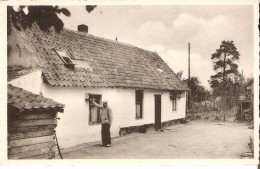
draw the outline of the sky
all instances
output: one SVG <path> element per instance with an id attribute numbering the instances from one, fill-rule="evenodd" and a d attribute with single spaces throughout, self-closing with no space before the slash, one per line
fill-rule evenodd
<path id="1" fill-rule="evenodd" d="M 185 78 L 188 76 L 188 41 L 191 45 L 191 76 L 198 76 L 202 85 L 209 89 L 208 81 L 214 73 L 211 58 L 211 54 L 213 54 L 220 45 L 223 40 L 232 40 L 240 53 L 239 70 L 241 74 L 242 69 L 245 76 L 253 75 L 253 48 L 254 44 L 253 33 L 253 6 L 247 5 L 213 5 L 209 6 L 205 5 L 192 5 L 186 6 L 174 5 L 152 6 L 136 6 L 132 5 L 128 6 L 105 6 L 99 5 L 90 13 L 87 12 L 84 6 L 59 6 L 64 7 L 70 10 L 72 16 L 68 17 L 62 15 L 58 16 L 63 20 L 65 28 L 76 30 L 78 25 L 83 24 L 88 25 L 90 34 L 101 37 L 114 40 L 117 36 L 118 41 L 133 45 L 150 51 L 157 52 L 168 65 L 176 72 L 182 70 Z"/>

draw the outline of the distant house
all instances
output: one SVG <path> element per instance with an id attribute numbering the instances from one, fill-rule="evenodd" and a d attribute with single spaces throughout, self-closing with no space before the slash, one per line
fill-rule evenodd
<path id="1" fill-rule="evenodd" d="M 157 129 L 161 128 L 161 123 L 171 121 L 177 119 L 185 118 L 186 100 L 186 96 L 187 86 L 181 82 L 171 68 L 155 53 L 130 45 L 119 42 L 98 37 L 91 35 L 86 32 L 81 32 L 65 29 L 58 34 L 53 30 L 46 32 L 41 31 L 35 26 L 24 31 L 18 31 L 13 29 L 11 35 L 8 36 L 8 83 L 55 100 L 65 104 L 65 113 L 60 115 L 60 120 L 57 129 L 57 134 L 61 147 L 68 147 L 83 143 L 96 141 L 100 140 L 100 124 L 98 115 L 99 110 L 89 104 L 89 98 L 95 98 L 100 104 L 102 100 L 107 100 L 113 112 L 113 123 L 111 129 L 112 138 L 119 136 L 120 129 L 135 126 L 141 126 L 145 124 L 154 124 Z"/>
<path id="2" fill-rule="evenodd" d="M 57 118 L 58 112 L 63 112 L 64 105 L 47 98 L 41 96 L 11 85 L 8 85 L 8 115 L 7 113 L 8 121 L 8 159 L 19 159 L 24 158 L 37 159 L 46 158 L 44 159 L 54 158 L 57 148 L 55 140 L 55 129 L 57 125 Z"/>

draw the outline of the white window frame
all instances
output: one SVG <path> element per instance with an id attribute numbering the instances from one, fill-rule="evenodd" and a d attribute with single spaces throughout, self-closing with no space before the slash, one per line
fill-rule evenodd
<path id="1" fill-rule="evenodd" d="M 135 93 L 135 118 L 138 119 L 143 119 L 143 102 L 144 94 L 143 90 L 136 90 Z M 140 92 L 141 92 L 142 97 L 140 102 L 138 99 L 137 101 L 137 93 Z M 140 116 L 137 116 L 137 105 L 140 105 Z"/>
<path id="2" fill-rule="evenodd" d="M 100 108 L 97 107 L 92 104 L 89 104 L 89 124 L 99 124 L 101 123 L 100 114 Z M 94 97 L 99 97 L 99 100 L 95 100 L 96 103 L 101 104 L 102 100 L 102 95 L 100 94 L 96 94 L 90 93 L 92 94 L 88 94 L 88 100 L 92 99 Z M 96 115 L 97 121 L 91 121 L 92 119 L 92 112 L 91 112 L 93 108 L 97 109 L 97 113 Z"/>
<path id="3" fill-rule="evenodd" d="M 65 65 L 74 65 L 73 61 L 72 60 L 66 52 L 64 51 L 55 50 L 55 51 L 57 54 L 61 59 Z"/>
<path id="4" fill-rule="evenodd" d="M 175 91 L 171 91 L 170 94 L 170 98 L 172 105 L 172 111 L 175 112 L 177 111 L 177 104 L 178 106 L 177 99 L 178 101 L 177 96 L 177 92 Z"/>

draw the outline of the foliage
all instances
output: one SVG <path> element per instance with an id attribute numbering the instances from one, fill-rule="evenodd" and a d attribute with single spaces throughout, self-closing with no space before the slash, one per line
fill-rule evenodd
<path id="1" fill-rule="evenodd" d="M 92 12 L 94 9 L 95 8 L 98 6 L 94 5 L 86 5 L 86 9 L 88 13 Z"/>
<path id="2" fill-rule="evenodd" d="M 7 22 L 8 34 L 10 34 L 11 30 L 11 25 L 15 28 L 20 31 L 22 27 L 24 29 L 28 27 L 31 27 L 33 23 L 36 23 L 42 31 L 46 31 L 53 26 L 55 28 L 56 32 L 60 32 L 63 28 L 64 24 L 62 21 L 58 16 L 58 14 L 63 14 L 68 17 L 72 15 L 71 14 L 69 10 L 65 8 L 60 8 L 57 6 L 20 6 L 15 10 L 13 6 L 8 6 L 7 9 Z M 87 5 L 86 8 L 87 12 L 89 12 L 89 13 L 94 10 L 95 7 L 96 9 L 96 5 Z M 27 7 L 28 12 L 26 15 L 25 11 L 25 8 Z"/>
<path id="3" fill-rule="evenodd" d="M 200 81 L 199 78 L 194 76 L 190 78 L 190 82 L 189 79 L 186 79 L 182 77 L 183 75 L 183 71 L 181 71 L 181 70 L 176 73 L 177 77 L 189 86 L 191 94 L 191 97 L 192 101 L 199 102 L 205 101 L 210 96 L 210 92 L 203 86 L 202 86 Z"/>
<path id="4" fill-rule="evenodd" d="M 235 87 L 235 82 L 238 77 L 238 66 L 236 62 L 239 60 L 240 55 L 236 47 L 233 42 L 234 41 L 222 41 L 221 45 L 220 46 L 216 51 L 216 52 L 212 54 L 211 58 L 213 63 L 213 68 L 216 73 L 215 75 L 212 75 L 209 81 L 211 87 L 215 96 L 222 96 L 226 90 L 230 90 L 230 89 Z"/>
<path id="5" fill-rule="evenodd" d="M 176 75 L 178 78 L 179 79 L 182 81 L 185 79 L 182 77 L 183 75 L 183 71 L 181 70 L 180 70 L 176 73 Z"/>
<path id="6" fill-rule="evenodd" d="M 190 82 L 188 79 L 186 79 L 183 81 L 187 84 L 189 84 L 189 87 L 191 91 L 190 90 L 191 94 L 191 100 L 197 102 L 201 102 L 207 100 L 207 99 L 210 95 L 210 92 L 203 86 L 202 86 L 200 81 L 198 77 L 194 77 L 194 76 L 190 78 Z"/>

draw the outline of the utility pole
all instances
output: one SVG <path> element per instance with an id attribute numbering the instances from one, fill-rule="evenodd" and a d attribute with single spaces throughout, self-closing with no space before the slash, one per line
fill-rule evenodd
<path id="1" fill-rule="evenodd" d="M 190 41 L 188 44 L 188 80 L 190 80 Z"/>
<path id="2" fill-rule="evenodd" d="M 190 42 L 188 42 L 188 86 L 190 89 Z M 188 110 L 190 114 L 191 104 L 190 106 L 191 95 L 191 91 L 189 91 L 188 94 Z M 193 114 L 193 119 L 194 117 L 194 112 Z"/>

